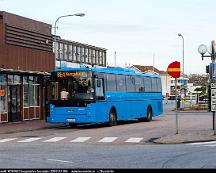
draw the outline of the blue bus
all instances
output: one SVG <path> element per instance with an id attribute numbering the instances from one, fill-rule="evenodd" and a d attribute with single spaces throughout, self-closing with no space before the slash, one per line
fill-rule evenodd
<path id="1" fill-rule="evenodd" d="M 50 81 L 50 96 L 47 108 L 46 121 L 50 123 L 66 123 L 72 126 L 79 124 L 100 123 L 105 123 L 110 126 L 116 125 L 118 121 L 133 119 L 137 119 L 141 121 L 151 121 L 152 117 L 160 115 L 163 111 L 162 100 L 162 92 L 161 77 L 158 75 L 141 73 L 132 69 L 120 68 L 63 68 L 59 69 L 55 69 L 51 74 Z"/>

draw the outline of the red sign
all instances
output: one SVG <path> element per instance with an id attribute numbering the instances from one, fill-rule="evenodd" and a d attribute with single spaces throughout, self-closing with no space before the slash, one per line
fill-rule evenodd
<path id="1" fill-rule="evenodd" d="M 180 62 L 176 61 L 171 63 L 168 65 L 168 66 L 167 70 L 168 74 L 172 76 L 174 78 L 179 78 L 180 76 L 180 71 L 181 73 L 180 68 Z"/>

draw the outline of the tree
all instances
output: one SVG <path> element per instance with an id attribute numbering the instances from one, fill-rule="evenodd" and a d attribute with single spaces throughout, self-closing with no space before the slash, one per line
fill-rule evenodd
<path id="1" fill-rule="evenodd" d="M 199 92 L 200 90 L 201 94 L 206 94 L 206 87 L 204 86 L 200 86 L 202 87 L 198 87 L 193 91 Z"/>

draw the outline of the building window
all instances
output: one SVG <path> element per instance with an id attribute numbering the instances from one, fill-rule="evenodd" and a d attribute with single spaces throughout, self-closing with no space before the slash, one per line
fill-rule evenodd
<path id="1" fill-rule="evenodd" d="M 103 62 L 103 66 L 106 66 L 106 54 L 103 50 L 102 56 Z"/>
<path id="2" fill-rule="evenodd" d="M 90 48 L 88 52 L 89 64 L 92 64 L 92 50 Z"/>
<path id="3" fill-rule="evenodd" d="M 73 49 L 72 45 L 69 45 L 69 61 L 72 62 L 73 50 Z"/>
<path id="4" fill-rule="evenodd" d="M 63 60 L 63 43 L 59 43 L 59 58 L 57 59 L 62 60 Z"/>
<path id="5" fill-rule="evenodd" d="M 80 62 L 80 48 L 81 47 L 77 46 L 76 57 L 77 62 Z"/>
<path id="6" fill-rule="evenodd" d="M 30 95 L 29 100 L 30 106 L 39 106 L 39 86 L 40 84 L 38 82 L 38 77 L 29 76 L 29 97 Z"/>
<path id="7" fill-rule="evenodd" d="M 96 60 L 95 64 L 98 65 L 99 65 L 98 60 L 99 59 L 98 52 L 99 51 L 95 50 L 95 62 Z"/>
<path id="8" fill-rule="evenodd" d="M 85 63 L 89 63 L 89 62 L 88 59 L 89 61 L 88 56 L 88 48 L 85 48 Z"/>
<path id="9" fill-rule="evenodd" d="M 66 44 L 64 44 L 64 60 L 66 60 L 67 62 L 68 58 L 68 45 Z"/>
<path id="10" fill-rule="evenodd" d="M 76 48 L 77 50 L 76 45 L 73 45 L 73 62 L 76 62 L 77 60 L 77 53 L 76 55 L 77 51 Z"/>
<path id="11" fill-rule="evenodd" d="M 84 63 L 85 57 L 84 51 L 84 47 L 82 47 L 81 46 L 80 51 L 81 62 Z"/>
<path id="12" fill-rule="evenodd" d="M 1 120 L 1 114 L 3 114 L 7 113 L 7 87 L 6 76 L 5 74 L 1 74 L 0 77 L 0 122 Z"/>
<path id="13" fill-rule="evenodd" d="M 92 50 L 92 64 L 96 65 L 94 64 L 96 64 L 95 59 L 95 50 Z"/>
<path id="14" fill-rule="evenodd" d="M 24 107 L 29 107 L 29 80 L 28 76 L 24 76 L 23 79 L 24 94 Z"/>
<path id="15" fill-rule="evenodd" d="M 99 65 L 103 65 L 103 62 L 102 53 L 103 52 L 99 51 Z"/>

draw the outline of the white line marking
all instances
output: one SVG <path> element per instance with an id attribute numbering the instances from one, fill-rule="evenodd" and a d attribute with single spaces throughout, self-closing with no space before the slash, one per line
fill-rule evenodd
<path id="1" fill-rule="evenodd" d="M 202 145 L 202 146 L 215 147 L 216 147 L 216 144 L 211 144 L 213 145 Z"/>
<path id="2" fill-rule="evenodd" d="M 132 138 L 134 137 L 130 138 L 124 142 L 134 143 L 138 143 L 144 138 Z"/>
<path id="3" fill-rule="evenodd" d="M 201 145 L 212 144 L 216 144 L 216 141 L 212 141 L 210 142 L 205 142 L 193 143 L 187 144 L 190 145 Z"/>
<path id="4" fill-rule="evenodd" d="M 116 137 L 105 137 L 103 138 L 99 141 L 97 142 L 112 142 L 118 138 Z"/>
<path id="5" fill-rule="evenodd" d="M 52 138 L 48 140 L 42 141 L 45 142 L 55 142 L 65 139 L 67 137 L 56 137 Z"/>
<path id="6" fill-rule="evenodd" d="M 29 138 L 24 140 L 18 141 L 16 142 L 32 142 L 40 139 L 42 138 Z"/>
<path id="7" fill-rule="evenodd" d="M 92 137 L 79 137 L 75 139 L 69 142 L 84 142 L 90 139 Z"/>
<path id="8" fill-rule="evenodd" d="M 7 142 L 18 139 L 16 138 L 8 138 L 4 139 L 1 139 L 0 142 L 1 143 Z"/>
<path id="9" fill-rule="evenodd" d="M 74 162 L 61 160 L 53 159 L 48 159 L 46 160 L 58 162 L 68 163 L 72 163 Z"/>

